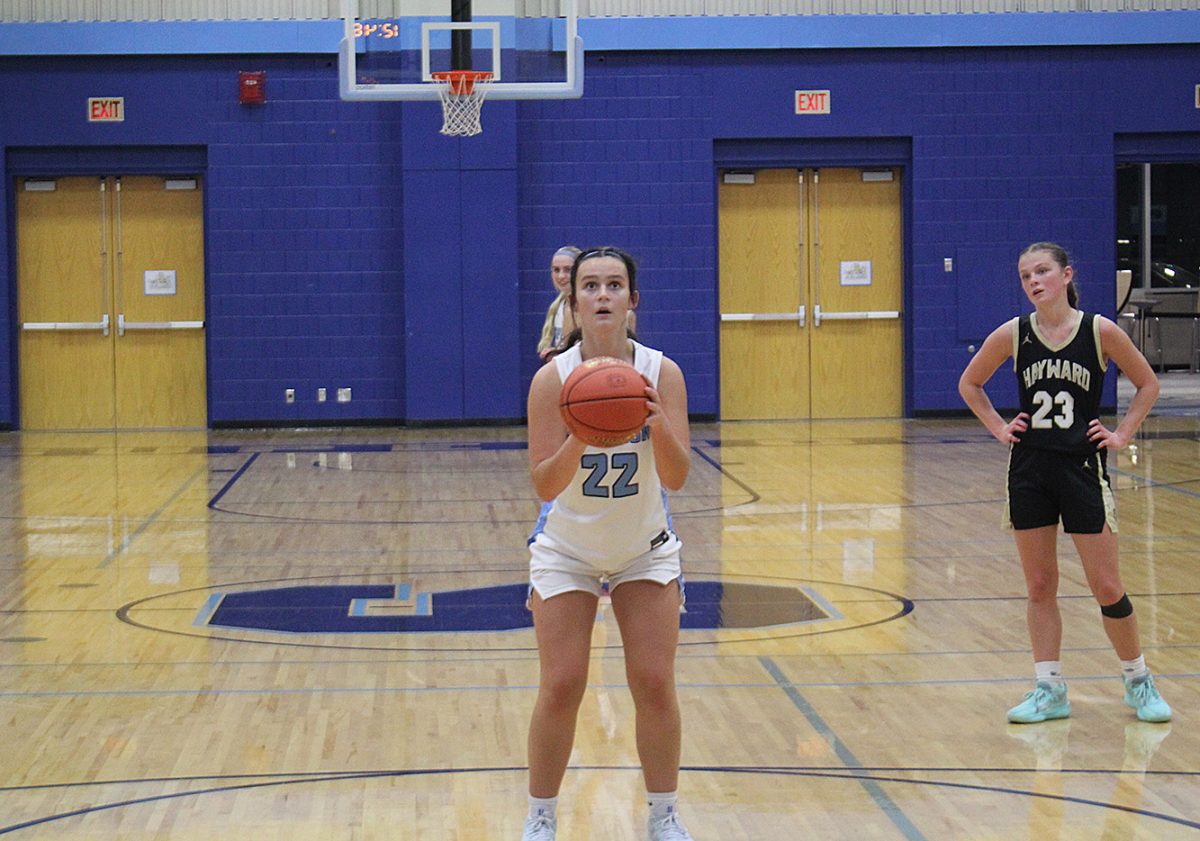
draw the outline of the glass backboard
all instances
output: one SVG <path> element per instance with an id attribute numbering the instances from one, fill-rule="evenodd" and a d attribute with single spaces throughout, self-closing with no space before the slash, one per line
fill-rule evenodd
<path id="1" fill-rule="evenodd" d="M 448 70 L 473 70 L 493 73 L 487 99 L 575 99 L 583 93 L 583 44 L 577 33 L 576 0 L 342 0 L 344 32 L 339 51 L 340 93 L 344 100 L 437 100 L 439 95 L 430 74 Z"/>

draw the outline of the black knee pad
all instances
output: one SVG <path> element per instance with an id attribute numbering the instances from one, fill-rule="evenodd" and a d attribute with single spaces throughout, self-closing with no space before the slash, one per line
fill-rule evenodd
<path id="1" fill-rule="evenodd" d="M 1101 606 L 1100 610 L 1103 616 L 1116 619 L 1125 618 L 1133 614 L 1133 607 L 1127 595 L 1124 593 L 1120 600 L 1112 604 Z"/>

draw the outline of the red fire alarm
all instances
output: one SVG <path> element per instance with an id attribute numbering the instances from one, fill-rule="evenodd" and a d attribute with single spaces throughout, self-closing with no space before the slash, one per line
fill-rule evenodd
<path id="1" fill-rule="evenodd" d="M 266 75 L 265 71 L 240 71 L 239 76 L 239 102 L 244 105 L 260 105 L 265 104 L 265 83 Z"/>

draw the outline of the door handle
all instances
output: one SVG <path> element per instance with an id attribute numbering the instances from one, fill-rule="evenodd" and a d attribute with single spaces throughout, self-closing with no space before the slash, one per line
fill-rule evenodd
<path id="1" fill-rule="evenodd" d="M 171 321 L 149 322 L 127 321 L 123 314 L 118 314 L 118 335 L 123 336 L 127 330 L 192 330 L 203 329 L 205 321 Z"/>
<path id="2" fill-rule="evenodd" d="M 798 321 L 800 327 L 804 327 L 806 318 L 805 306 L 801 305 L 796 312 L 756 313 L 723 313 L 719 316 L 721 321 Z"/>
<path id="3" fill-rule="evenodd" d="M 109 336 L 109 317 L 106 313 L 99 322 L 25 322 L 21 325 L 23 331 L 78 331 L 101 330 L 104 336 Z"/>
<path id="4" fill-rule="evenodd" d="M 854 311 L 834 312 L 822 311 L 819 304 L 814 306 L 814 325 L 819 326 L 822 320 L 880 320 L 897 319 L 901 316 L 899 311 Z"/>

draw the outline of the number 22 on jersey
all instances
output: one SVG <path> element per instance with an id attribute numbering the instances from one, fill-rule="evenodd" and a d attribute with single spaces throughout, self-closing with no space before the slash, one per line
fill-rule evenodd
<path id="1" fill-rule="evenodd" d="M 633 481 L 638 467 L 638 453 L 625 452 L 611 454 L 611 467 L 613 471 L 621 471 L 609 485 L 603 484 L 610 467 L 609 455 L 604 453 L 585 454 L 580 458 L 580 468 L 591 471 L 583 483 L 583 494 L 587 496 L 607 498 L 618 498 L 636 495 L 639 489 L 637 483 Z"/>

